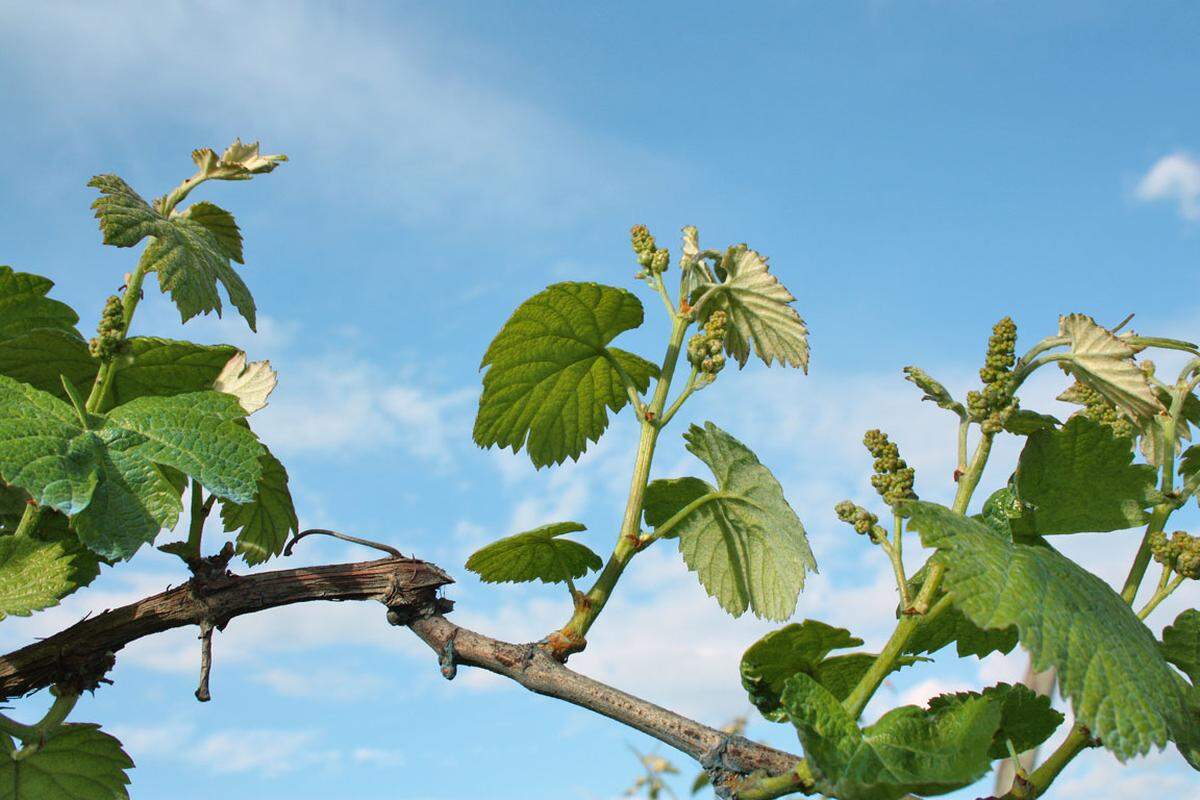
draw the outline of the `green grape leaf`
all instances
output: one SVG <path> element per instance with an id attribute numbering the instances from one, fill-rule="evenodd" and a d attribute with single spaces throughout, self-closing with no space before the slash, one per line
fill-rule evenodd
<path id="1" fill-rule="evenodd" d="M 1147 419 L 1165 410 L 1152 389 L 1146 375 L 1134 361 L 1135 349 L 1126 342 L 1095 323 L 1092 318 L 1081 314 L 1071 314 L 1060 318 L 1059 335 L 1068 338 L 1070 344 L 1069 359 L 1058 363 L 1077 380 L 1095 390 L 1135 420 Z"/>
<path id="2" fill-rule="evenodd" d="M 690 788 L 690 794 L 695 795 L 711 784 L 712 779 L 707 771 L 701 771 L 696 775 Z"/>
<path id="3" fill-rule="evenodd" d="M 1195 685 L 1200 686 L 1200 611 L 1189 609 L 1180 613 L 1171 625 L 1165 628 L 1162 633 L 1161 650 L 1165 659 L 1180 669 Z"/>
<path id="4" fill-rule="evenodd" d="M 907 366 L 903 369 L 906 379 L 922 390 L 924 394 L 922 400 L 932 401 L 941 408 L 951 411 L 957 415 L 965 422 L 968 418 L 966 409 L 960 402 L 956 401 L 942 384 L 934 379 L 921 369 L 915 366 Z"/>
<path id="5" fill-rule="evenodd" d="M 51 280 L 34 274 L 15 272 L 11 267 L 0 265 L 0 341 L 24 334 L 32 330 L 45 328 L 74 333 L 79 317 L 69 306 L 46 296 L 54 284 Z"/>
<path id="6" fill-rule="evenodd" d="M 1064 715 L 1052 708 L 1050 698 L 1036 693 L 1024 685 L 1001 683 L 978 692 L 964 692 L 940 695 L 930 700 L 927 707 L 935 713 L 943 713 L 976 698 L 983 698 L 1000 706 L 1001 712 L 999 726 L 996 731 L 988 755 L 990 759 L 1000 759 L 1009 756 L 1007 743 L 1011 741 L 1018 754 L 1032 749 L 1044 743 L 1064 721 Z"/>
<path id="7" fill-rule="evenodd" d="M 1033 525 L 1032 510 L 1016 497 L 1011 486 L 1007 486 L 992 493 L 984 502 L 981 513 L 975 517 L 1007 538 L 1018 538 L 1038 535 Z"/>
<path id="8" fill-rule="evenodd" d="M 719 488 L 709 488 L 710 501 L 699 506 L 677 524 L 680 550 L 689 569 L 696 572 L 703 587 L 731 616 L 738 617 L 749 608 L 758 617 L 783 621 L 792 615 L 807 572 L 817 568 L 802 524 L 786 500 L 779 482 L 746 446 L 708 421 L 703 429 L 693 424 L 684 435 L 688 450 L 711 467 Z"/>
<path id="9" fill-rule="evenodd" d="M 289 534 L 298 532 L 298 520 L 289 488 L 287 471 L 274 455 L 267 452 L 261 457 L 262 473 L 255 498 L 251 503 L 243 504 L 227 501 L 222 504 L 221 516 L 225 532 L 240 531 L 237 540 L 237 551 L 249 565 L 257 565 L 282 552 Z"/>
<path id="10" fill-rule="evenodd" d="M 717 309 L 727 313 L 729 321 L 726 337 L 726 350 L 742 367 L 748 361 L 752 344 L 756 355 L 769 366 L 777 359 L 785 365 L 807 369 L 809 357 L 808 330 L 798 313 L 790 304 L 796 299 L 768 270 L 767 258 L 743 246 L 729 248 L 717 270 L 724 275 L 722 283 L 706 286 L 695 307 L 697 319 L 704 321 Z"/>
<path id="11" fill-rule="evenodd" d="M 840 701 L 844 701 L 851 693 L 875 662 L 879 654 L 865 653 L 850 653 L 826 658 L 816 665 L 810 675 Z M 896 658 L 889 673 L 917 663 L 931 661 L 926 658 L 908 655 L 901 655 Z"/>
<path id="12" fill-rule="evenodd" d="M 83 428 L 73 407 L 29 386 L 0 375 L 0 478 L 27 491 L 39 504 L 72 516 L 80 540 L 95 552 L 109 559 L 129 558 L 142 544 L 152 541 L 160 529 L 173 527 L 181 510 L 179 493 L 158 465 L 175 468 L 195 478 L 216 495 L 237 502 L 250 502 L 255 496 L 262 469 L 259 459 L 265 451 L 248 428 L 239 423 L 244 414 L 236 398 L 209 391 L 162 397 L 139 398 L 114 410 L 107 418 L 95 416 L 89 421 L 93 429 Z"/>
<path id="13" fill-rule="evenodd" d="M 521 304 L 491 343 L 480 366 L 486 369 L 473 435 L 479 447 L 510 447 L 514 453 L 525 447 L 534 465 L 538 468 L 579 457 L 590 443 L 598 440 L 608 426 L 608 410 L 618 411 L 629 402 L 628 394 L 610 358 L 621 364 L 641 392 L 658 371 L 652 364 L 624 351 L 608 350 L 605 346 L 621 332 L 638 327 L 644 319 L 641 302 L 628 291 L 592 283 L 562 283 L 553 285 Z"/>
<path id="14" fill-rule="evenodd" d="M 914 500 L 902 508 L 925 546 L 937 549 L 937 556 L 946 567 L 945 586 L 956 607 L 974 624 L 986 629 L 1017 627 L 1021 643 L 1031 652 L 1033 669 L 1040 671 L 1057 668 L 1061 692 L 1071 703 L 1077 720 L 1088 727 L 1118 759 L 1125 760 L 1186 735 L 1183 703 L 1170 668 L 1160 654 L 1156 640 L 1123 600 L 1107 584 L 1055 550 L 1042 539 L 1012 541 L 980 521 L 964 517 L 944 507 Z"/>
<path id="15" fill-rule="evenodd" d="M 766 718 L 773 721 L 784 721 L 788 718 L 780 703 L 780 698 L 787 680 L 800 671 L 812 676 L 817 667 L 833 650 L 862 646 L 863 641 L 851 635 L 848 630 L 831 626 L 816 620 L 806 620 L 800 624 L 793 623 L 765 635 L 749 647 L 741 657 L 740 668 L 742 684 L 748 693 L 751 701 Z"/>
<path id="16" fill-rule="evenodd" d="M 54 328 L 38 328 L 7 339 L 0 339 L 0 373 L 66 400 L 68 398 L 60 377 L 65 376 L 77 387 L 88 386 L 94 379 L 99 365 L 90 353 L 87 343 L 74 331 Z"/>
<path id="17" fill-rule="evenodd" d="M 100 476 L 93 454 L 100 443 L 95 432 L 83 430 L 74 409 L 56 398 L 6 376 L 0 376 L 0 478 L 26 491 L 39 504 L 67 514 L 79 513 L 88 505 Z"/>
<path id="18" fill-rule="evenodd" d="M 471 555 L 466 563 L 467 569 L 477 574 L 487 583 L 540 581 L 544 583 L 558 583 L 584 576 L 589 571 L 599 569 L 603 563 L 600 557 L 584 545 L 560 537 L 567 533 L 586 530 L 585 526 L 576 522 L 562 522 L 542 526 L 529 531 L 504 538 L 485 546 Z"/>
<path id="19" fill-rule="evenodd" d="M 813 770 L 818 792 L 844 800 L 897 800 L 910 792 L 922 795 L 942 794 L 968 785 L 984 775 L 990 767 L 988 752 L 1001 719 L 1001 705 L 978 696 L 937 711 L 907 705 L 891 710 L 868 728 L 860 729 L 835 696 L 809 676 L 801 672 L 787 681 L 782 702 L 797 731 L 805 753 Z"/>
<path id="20" fill-rule="evenodd" d="M 256 306 L 248 288 L 236 271 L 230 266 L 229 259 L 216 237 L 206 226 L 185 217 L 174 216 L 156 234 L 155 240 L 147 247 L 144 257 L 150 268 L 158 273 L 160 289 L 170 294 L 180 313 L 182 323 L 193 317 L 215 311 L 219 317 L 222 312 L 222 303 L 217 287 L 218 282 L 225 288 L 230 301 L 244 318 L 251 329 L 256 331 Z"/>
<path id="21" fill-rule="evenodd" d="M 73 578 L 77 570 L 73 564 L 74 556 L 62 543 L 41 541 L 31 536 L 0 536 L 0 621 L 9 615 L 28 616 L 33 612 L 55 605 L 78 587 Z"/>
<path id="22" fill-rule="evenodd" d="M 98 725 L 70 723 L 59 727 L 36 752 L 20 760 L 11 758 L 17 748 L 9 736 L 0 733 L 0 800 L 128 800 L 127 786 L 130 782 L 126 772 L 135 766 L 116 738 L 101 731 Z"/>
<path id="23" fill-rule="evenodd" d="M 252 330 L 256 329 L 255 305 L 247 287 L 230 265 L 230 257 L 216 234 L 204 224 L 186 215 L 177 213 L 167 219 L 148 204 L 126 182 L 114 175 L 101 175 L 92 179 L 88 185 L 99 190 L 102 195 L 92 204 L 106 244 L 127 247 L 135 245 L 148 236 L 154 238 L 141 258 L 148 271 L 157 271 L 161 290 L 170 293 L 184 322 L 200 314 L 214 311 L 220 316 L 223 307 L 216 284 L 223 285 L 232 303 L 246 320 Z"/>
<path id="24" fill-rule="evenodd" d="M 85 587 L 99 576 L 101 562 L 98 556 L 81 542 L 68 517 L 50 509 L 42 509 L 42 515 L 32 537 L 41 542 L 60 546 L 70 562 L 69 579 L 76 589 Z"/>
<path id="25" fill-rule="evenodd" d="M 110 395 L 112 405 L 119 406 L 140 397 L 165 396 L 208 390 L 223 368 L 239 351 L 231 345 L 205 345 L 154 337 L 133 337 L 128 340 L 128 356 L 121 360 L 115 372 Z"/>
<path id="26" fill-rule="evenodd" d="M 1016 495 L 1029 511 L 1034 529 L 1042 535 L 1121 530 L 1143 524 L 1148 518 L 1147 509 L 1160 499 L 1155 487 L 1155 469 L 1149 465 L 1132 463 L 1132 444 L 1127 438 L 1116 436 L 1110 428 L 1081 415 L 1075 415 L 1060 430 L 1044 430 L 1030 435 L 1021 454 L 1015 477 Z"/>
<path id="27" fill-rule="evenodd" d="M 712 491 L 712 487 L 706 482 L 697 478 L 686 477 L 675 479 L 661 479 L 650 482 L 647 487 L 643 502 L 643 512 L 646 525 L 656 529 L 677 513 L 681 511 L 690 503 Z M 677 531 L 669 531 L 667 537 L 677 536 Z"/>
<path id="28" fill-rule="evenodd" d="M 247 426 L 240 423 L 245 414 L 236 397 L 212 391 L 202 391 L 163 397 L 141 397 L 114 409 L 108 415 L 106 427 L 132 431 L 144 437 L 144 442 L 137 446 L 138 455 L 152 462 L 173 467 L 194 478 L 216 496 L 239 503 L 251 503 L 256 496 L 262 471 L 261 457 L 267 452 Z"/>
<path id="29" fill-rule="evenodd" d="M 1040 431 L 1053 429 L 1063 424 L 1057 418 L 1051 415 L 1042 414 L 1031 410 L 1019 409 L 1008 417 L 1003 423 L 1004 430 L 1015 435 L 1029 435 Z"/>
<path id="30" fill-rule="evenodd" d="M 212 233 L 224 254 L 230 259 L 240 264 L 244 264 L 243 255 L 243 241 L 241 233 L 232 214 L 224 209 L 208 201 L 202 201 L 192 205 L 180 215 L 202 225 Z"/>

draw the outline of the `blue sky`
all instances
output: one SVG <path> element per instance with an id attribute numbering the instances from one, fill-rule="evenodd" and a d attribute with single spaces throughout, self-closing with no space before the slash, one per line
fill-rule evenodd
<path id="1" fill-rule="evenodd" d="M 894 592 L 886 560 L 833 521 L 833 502 L 871 497 L 861 432 L 883 426 L 918 470 L 918 492 L 944 500 L 953 463 L 953 422 L 901 380 L 900 367 L 917 362 L 961 394 L 970 385 L 992 322 L 1011 313 L 1028 343 L 1055 330 L 1057 314 L 1079 310 L 1111 324 L 1135 311 L 1140 331 L 1200 337 L 1195 285 L 1200 245 L 1200 85 L 1195 52 L 1200 10 L 1188 3 L 938 3 L 590 4 L 445 2 L 436 4 L 34 4 L 0 3 L 1 263 L 55 278 L 56 294 L 92 321 L 131 263 L 129 252 L 100 246 L 85 181 L 113 170 L 150 196 L 190 174 L 190 149 L 255 138 L 293 160 L 269 177 L 202 190 L 235 213 L 247 238 L 245 272 L 262 314 L 257 337 L 235 318 L 197 320 L 181 330 L 167 300 L 148 294 L 135 331 L 232 342 L 279 368 L 282 382 L 257 428 L 289 467 L 302 521 L 385 540 L 448 568 L 459 622 L 508 640 L 536 639 L 566 619 L 565 595 L 555 587 L 482 587 L 460 566 L 475 546 L 539 523 L 575 518 L 589 525 L 584 541 L 605 552 L 620 516 L 635 430 L 627 412 L 577 465 L 538 474 L 522 456 L 479 451 L 469 439 L 483 349 L 516 304 L 553 281 L 594 280 L 635 288 L 627 228 L 644 221 L 666 242 L 688 223 L 713 247 L 744 240 L 768 255 L 813 332 L 810 376 L 751 365 L 697 396 L 662 440 L 657 475 L 700 471 L 676 435 L 691 421 L 712 419 L 748 444 L 779 477 L 810 533 L 822 573 L 803 594 L 797 615 L 845 625 L 877 647 L 887 634 Z M 137 762 L 132 797 L 323 799 L 615 798 L 636 774 L 626 744 L 648 749 L 652 743 L 611 723 L 466 670 L 448 685 L 415 637 L 388 627 L 379 608 L 328 604 L 239 619 L 215 640 L 214 703 L 192 700 L 199 651 L 190 630 L 128 647 L 106 687 L 78 711 L 121 734 Z M 736 679 L 739 652 L 771 625 L 725 618 L 669 547 L 638 557 L 575 667 L 715 725 L 749 709 Z M 54 611 L 0 628 L 4 648 L 184 579 L 172 560 L 147 551 Z M 1196 782 L 1171 752 L 1120 768 L 1105 752 L 1089 752 L 1067 771 L 1054 796 L 1081 800 L 1183 792 Z M 911 669 L 890 682 L 868 714 L 948 690 L 1019 678 L 1024 662 L 1018 654 Z M 1062 548 L 1110 579 L 1123 575 L 1137 537 L 1114 534 L 1066 541 Z M 621 345 L 656 358 L 667 327 L 654 298 L 644 294 L 648 323 Z M 295 563 L 364 557 L 351 547 L 306 541 Z M 1052 412 L 1061 377 L 1046 373 L 1031 385 L 1025 405 Z M 1189 586 L 1151 617 L 1157 628 L 1198 599 Z M 1004 481 L 1017 445 L 1003 443 L 984 481 Z M 749 735 L 795 748 L 786 728 L 757 721 Z"/>

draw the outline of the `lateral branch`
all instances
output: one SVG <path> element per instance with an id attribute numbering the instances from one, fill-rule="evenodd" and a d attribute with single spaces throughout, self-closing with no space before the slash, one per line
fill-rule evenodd
<path id="1" fill-rule="evenodd" d="M 244 575 L 198 575 L 183 585 L 85 619 L 50 637 L 0 657 L 0 700 L 19 697 L 55 684 L 79 691 L 95 689 L 115 662 L 115 654 L 132 641 L 186 625 L 211 626 L 220 629 L 239 616 L 291 604 L 313 601 L 375 600 L 387 606 L 392 624 L 407 626 L 440 657 L 444 675 L 452 676 L 456 665 L 477 667 L 511 679 L 531 691 L 585 708 L 660 740 L 697 760 L 732 797 L 745 777 L 777 776 L 792 772 L 800 761 L 798 756 L 725 733 L 580 674 L 554 659 L 541 645 L 506 643 L 455 625 L 442 615 L 454 605 L 438 597 L 440 589 L 454 580 L 434 564 L 410 558 L 387 558 L 373 561 L 299 568 Z M 811 787 L 796 785 L 791 791 L 811 791 Z"/>

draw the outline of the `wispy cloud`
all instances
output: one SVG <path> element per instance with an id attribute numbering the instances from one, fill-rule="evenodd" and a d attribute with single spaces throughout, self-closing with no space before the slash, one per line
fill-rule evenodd
<path id="1" fill-rule="evenodd" d="M 148 116 L 154 124 L 190 124 L 231 139 L 248 131 L 228 127 L 236 119 L 253 131 L 269 132 L 271 148 L 282 141 L 310 180 L 308 192 L 330 194 L 408 223 L 512 222 L 552 226 L 618 201 L 632 186 L 649 185 L 662 163 L 635 146 L 598 137 L 513 90 L 514 82 L 494 78 L 509 67 L 478 41 L 456 41 L 448 30 L 431 37 L 411 14 L 401 24 L 367 14 L 349 15 L 325 4 L 268 2 L 256 6 L 252 22 L 237 3 L 214 2 L 203 6 L 69 3 L 5 10 L 0 33 L 0 60 L 24 67 L 32 98 L 54 97 L 43 111 L 74 127 L 95 121 L 141 129 Z M 180 57 L 191 45 L 212 57 Z M 114 122 L 114 109 L 125 111 L 125 122 Z M 221 24 L 234 17 L 242 24 Z"/>
<path id="2" fill-rule="evenodd" d="M 1200 159 L 1181 151 L 1160 158 L 1140 180 L 1135 190 L 1135 197 L 1142 202 L 1166 201 L 1175 203 L 1181 217 L 1190 221 L 1200 221 Z"/>

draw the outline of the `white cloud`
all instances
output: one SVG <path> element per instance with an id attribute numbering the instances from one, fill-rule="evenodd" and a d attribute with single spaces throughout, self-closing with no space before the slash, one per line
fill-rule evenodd
<path id="1" fill-rule="evenodd" d="M 199 11 L 183 6 L 62 4 L 28 9 L 6 7 L 0 31 L 0 50 L 36 84 L 43 81 L 54 93 L 31 90 L 33 97 L 53 96 L 53 103 L 44 111 L 70 131 L 101 119 L 105 131 L 124 124 L 136 131 L 144 122 L 137 109 L 153 115 L 155 123 L 184 122 L 211 132 L 219 140 L 193 143 L 222 146 L 235 136 L 269 135 L 267 151 L 286 150 L 295 162 L 288 168 L 308 178 L 305 193 L 340 193 L 336 200 L 368 205 L 402 223 L 493 223 L 516 220 L 522 225 L 560 225 L 606 203 L 615 205 L 637 187 L 663 185 L 661 164 L 638 148 L 590 134 L 512 90 L 521 81 L 497 77 L 515 68 L 481 42 L 457 39 L 450 29 L 430 36 L 410 14 L 398 22 L 369 15 L 348 15 L 318 3 L 267 2 L 256 6 L 255 17 L 270 24 L 205 25 L 204 58 L 179 58 L 179 43 L 193 41 Z M 240 16 L 238 3 L 208 3 L 201 15 L 211 22 Z M 115 106 L 128 112 L 121 122 L 112 116 Z M 229 128 L 229 120 L 241 120 L 242 128 Z M 167 66 L 147 71 L 147 63 Z"/>
<path id="2" fill-rule="evenodd" d="M 1156 201 L 1171 201 L 1177 204 L 1179 214 L 1185 219 L 1193 221 L 1200 220 L 1200 160 L 1184 152 L 1176 152 L 1159 159 L 1142 178 L 1135 189 L 1135 197 L 1143 202 Z"/>

